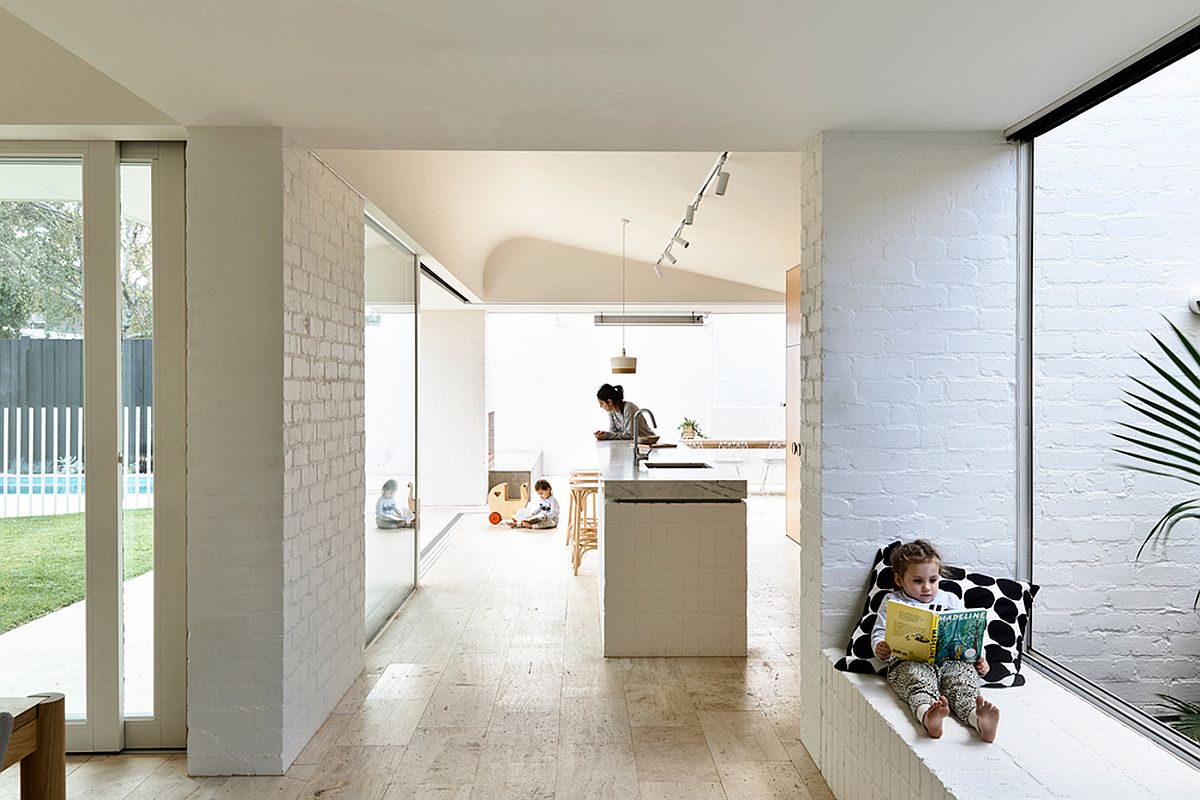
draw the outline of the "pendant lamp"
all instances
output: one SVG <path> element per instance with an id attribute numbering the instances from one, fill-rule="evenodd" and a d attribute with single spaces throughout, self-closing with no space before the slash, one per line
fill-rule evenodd
<path id="1" fill-rule="evenodd" d="M 626 355 L 625 344 L 625 330 L 626 274 L 626 234 L 629 220 L 622 218 L 622 324 L 621 328 L 622 338 L 622 344 L 621 355 L 610 358 L 612 374 L 636 374 L 637 358 Z"/>

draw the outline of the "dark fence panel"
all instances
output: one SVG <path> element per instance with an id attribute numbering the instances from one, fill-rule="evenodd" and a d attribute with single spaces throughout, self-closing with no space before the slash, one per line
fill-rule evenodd
<path id="1" fill-rule="evenodd" d="M 0 465 L 9 470 L 19 455 L 23 471 L 30 470 L 29 455 L 32 446 L 32 472 L 49 471 L 52 462 L 77 455 L 78 410 L 83 406 L 83 342 L 79 339 L 20 339 L 0 339 L 0 429 L 4 410 L 8 409 L 7 448 L 0 456 Z M 145 442 L 150 425 L 146 411 L 153 404 L 152 371 L 153 341 L 148 339 L 130 339 L 122 342 L 122 404 L 131 409 L 142 407 L 139 436 L 129 438 Z M 43 415 L 42 409 L 46 409 L 44 427 L 46 447 L 45 464 L 42 457 Z M 130 412 L 130 426 L 136 417 Z M 139 453 L 139 461 L 147 454 Z M 30 408 L 33 412 L 30 425 Z"/>

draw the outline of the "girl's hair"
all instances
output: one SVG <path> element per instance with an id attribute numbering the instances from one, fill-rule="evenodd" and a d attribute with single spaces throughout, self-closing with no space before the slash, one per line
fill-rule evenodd
<path id="1" fill-rule="evenodd" d="M 902 544 L 894 549 L 891 555 L 891 564 L 897 581 L 904 575 L 909 567 L 913 565 L 937 561 L 940 574 L 942 563 L 941 556 L 929 541 L 922 539 L 917 539 L 909 543 Z"/>
<path id="2" fill-rule="evenodd" d="M 601 386 L 597 393 L 597 398 L 602 401 L 616 405 L 622 405 L 624 398 L 624 390 L 622 385 L 611 385 L 606 383 Z"/>
<path id="3" fill-rule="evenodd" d="M 541 479 L 536 482 L 534 486 L 535 490 L 539 490 L 552 491 L 550 483 L 543 479 Z"/>
<path id="4" fill-rule="evenodd" d="M 385 492 L 392 491 L 396 491 L 398 484 L 394 479 L 389 479 L 382 485 L 382 491 Z"/>

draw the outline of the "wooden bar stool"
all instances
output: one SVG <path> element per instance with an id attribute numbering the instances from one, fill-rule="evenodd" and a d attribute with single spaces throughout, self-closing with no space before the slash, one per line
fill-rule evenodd
<path id="1" fill-rule="evenodd" d="M 569 482 L 571 489 L 569 499 L 568 520 L 565 544 L 570 545 L 574 538 L 579 512 L 578 497 L 574 490 L 577 485 L 581 487 L 598 487 L 600 472 L 596 470 L 577 470 L 569 472 Z"/>
<path id="2" fill-rule="evenodd" d="M 598 481 L 594 483 L 578 483 L 572 485 L 572 494 L 575 499 L 575 523 L 572 538 L 572 559 L 573 573 L 577 575 L 583 556 L 587 551 L 598 549 L 598 507 L 599 485 Z"/>

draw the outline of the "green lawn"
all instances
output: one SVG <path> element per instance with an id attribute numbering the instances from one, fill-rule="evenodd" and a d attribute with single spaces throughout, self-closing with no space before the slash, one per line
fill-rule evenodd
<path id="1" fill-rule="evenodd" d="M 9 518 L 0 519 L 0 634 L 84 598 L 84 514 L 67 514 L 52 516 Z M 124 515 L 124 559 L 126 580 L 143 574 L 153 567 L 153 509 L 126 511 Z"/>

